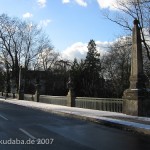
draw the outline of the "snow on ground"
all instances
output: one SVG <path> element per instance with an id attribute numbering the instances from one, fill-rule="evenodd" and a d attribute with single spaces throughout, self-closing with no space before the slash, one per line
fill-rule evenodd
<path id="1" fill-rule="evenodd" d="M 24 106 L 31 108 L 35 108 L 46 111 L 62 113 L 72 114 L 74 115 L 86 117 L 95 119 L 99 120 L 108 121 L 112 123 L 116 123 L 122 125 L 124 125 L 137 128 L 144 129 L 150 131 L 150 125 L 146 124 L 143 123 L 145 121 L 149 123 L 150 123 L 150 118 L 146 117 L 130 116 L 125 114 L 113 112 L 103 111 L 97 110 L 85 109 L 81 108 L 71 107 L 56 105 L 42 103 L 29 101 L 21 100 L 11 99 L 3 100 L 5 99 L 0 99 L 2 101 L 3 101 L 14 104 Z M 139 121 L 142 121 L 142 123 L 132 122 L 134 121 L 127 121 L 123 120 L 124 117 L 124 119 L 128 118 Z M 118 119 L 116 119 L 112 118 L 114 117 Z M 121 119 L 118 118 L 120 117 Z"/>

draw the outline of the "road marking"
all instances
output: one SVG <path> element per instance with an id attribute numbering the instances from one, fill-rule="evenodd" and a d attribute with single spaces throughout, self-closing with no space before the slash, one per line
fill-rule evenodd
<path id="1" fill-rule="evenodd" d="M 18 129 L 21 131 L 29 137 L 34 140 L 37 139 L 35 137 L 23 129 L 21 128 Z"/>
<path id="2" fill-rule="evenodd" d="M 6 120 L 9 120 L 7 118 L 0 114 L 0 117 Z"/>

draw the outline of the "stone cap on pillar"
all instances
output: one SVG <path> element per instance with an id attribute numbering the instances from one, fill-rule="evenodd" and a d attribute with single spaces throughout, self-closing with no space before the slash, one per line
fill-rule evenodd
<path id="1" fill-rule="evenodd" d="M 136 17 L 133 22 L 134 25 L 138 25 L 139 23 L 139 21 Z"/>
<path id="2" fill-rule="evenodd" d="M 70 75 L 67 83 L 67 88 L 70 90 L 74 89 L 73 88 L 73 83 Z"/>

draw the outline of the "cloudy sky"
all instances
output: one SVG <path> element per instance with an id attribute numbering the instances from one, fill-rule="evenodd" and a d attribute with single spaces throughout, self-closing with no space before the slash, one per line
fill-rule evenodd
<path id="1" fill-rule="evenodd" d="M 112 42 L 121 32 L 120 28 L 115 24 L 105 19 L 103 15 L 103 11 L 109 10 L 113 14 L 117 10 L 112 6 L 116 5 L 116 0 L 0 0 L 0 14 L 5 13 L 13 17 L 19 17 L 19 18 L 33 21 L 39 25 L 43 27 L 44 31 L 49 35 L 50 39 L 56 50 L 62 53 L 63 57 L 72 58 L 77 57 L 82 58 L 86 54 L 87 48 L 87 43 L 91 40 L 89 39 L 94 39 L 98 45 L 98 49 L 101 51 L 105 51 L 105 47 L 108 42 Z"/>

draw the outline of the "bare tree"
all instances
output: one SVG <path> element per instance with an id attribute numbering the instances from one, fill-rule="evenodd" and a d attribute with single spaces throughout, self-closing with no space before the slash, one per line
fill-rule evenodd
<path id="1" fill-rule="evenodd" d="M 37 63 L 36 61 L 34 65 L 35 70 L 46 70 L 44 71 L 48 70 L 52 70 L 52 68 L 53 68 L 55 64 L 58 60 L 59 53 L 56 53 L 53 49 L 53 47 L 50 47 L 46 49 L 42 49 L 44 50 L 42 51 L 37 55 L 37 60 L 36 58 Z"/>
<path id="2" fill-rule="evenodd" d="M 49 40 L 47 36 L 43 33 L 41 29 L 38 28 L 38 26 L 27 22 L 22 21 L 17 18 L 12 18 L 6 15 L 7 14 L 4 14 L 0 15 L 0 54 L 1 62 L 7 65 L 4 66 L 8 66 L 7 69 L 10 69 L 12 73 L 12 77 L 15 81 L 18 86 L 18 83 L 19 67 L 22 66 L 27 70 L 28 69 L 30 64 L 39 53 L 45 49 L 51 47 L 50 41 Z"/>
<path id="3" fill-rule="evenodd" d="M 150 60 L 150 1 L 148 0 L 117 0 L 117 6 L 114 6 L 120 11 L 116 11 L 116 15 L 115 16 L 111 16 L 111 14 L 107 12 L 106 14 L 105 12 L 105 17 L 110 20 L 116 23 L 122 27 L 126 30 L 130 30 L 131 32 L 132 28 L 133 24 L 132 24 L 131 20 L 134 20 L 136 17 L 139 21 L 139 26 L 141 31 L 142 41 L 146 51 L 148 59 Z"/>
<path id="4" fill-rule="evenodd" d="M 113 93 L 112 96 L 119 97 L 121 97 L 123 92 L 129 85 L 130 67 L 130 59 L 131 39 L 129 36 L 128 38 L 126 37 L 127 38 L 122 38 L 120 39 L 111 46 L 108 54 L 104 55 L 103 58 L 104 59 L 102 64 L 105 80 L 106 80 L 105 85 L 108 89 L 106 89 L 108 92 Z M 111 86 L 107 86 L 107 84 L 111 84 Z"/>

